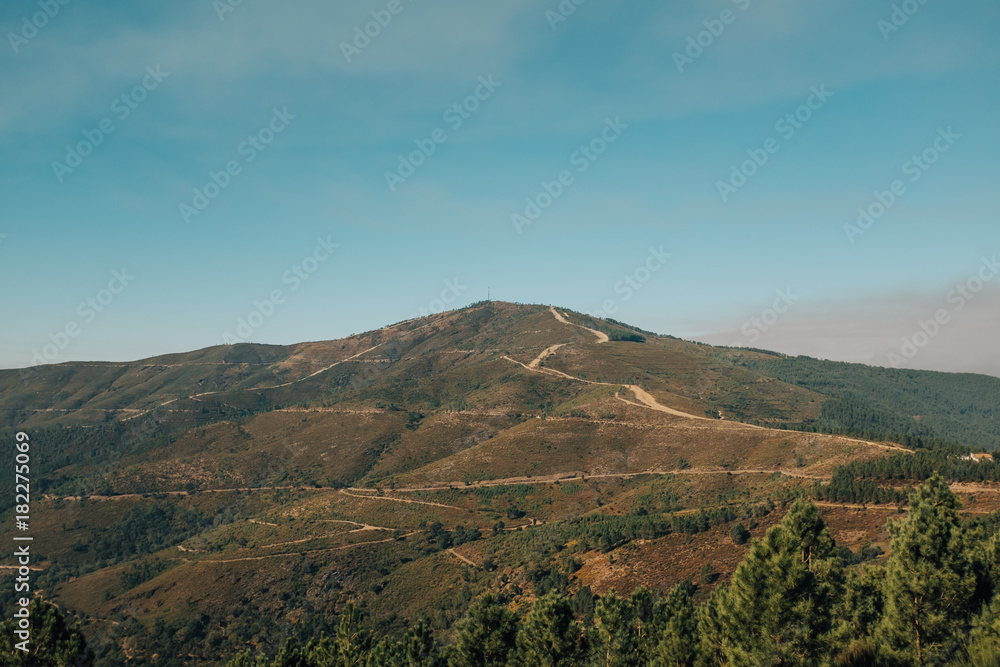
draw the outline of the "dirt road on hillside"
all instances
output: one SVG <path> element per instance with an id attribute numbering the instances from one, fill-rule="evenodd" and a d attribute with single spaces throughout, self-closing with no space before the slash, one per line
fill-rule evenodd
<path id="1" fill-rule="evenodd" d="M 597 343 L 605 343 L 610 341 L 609 337 L 605 333 L 576 324 L 570 322 L 552 306 L 548 309 L 552 313 L 556 320 L 564 324 L 575 326 L 582 328 L 596 336 L 598 340 Z"/>
<path id="2" fill-rule="evenodd" d="M 727 474 L 738 475 L 742 474 L 781 475 L 796 478 L 816 480 L 827 480 L 831 477 L 783 469 L 769 469 L 757 468 L 735 469 L 716 468 L 712 469 L 689 469 L 679 470 L 653 470 L 624 473 L 588 473 L 578 471 L 560 474 L 528 477 L 522 476 L 474 482 L 442 482 L 427 486 L 395 488 L 390 492 L 397 493 L 432 492 L 454 490 L 465 490 L 482 488 L 538 484 L 549 484 L 610 478 L 627 479 L 649 475 L 655 476 L 678 475 L 720 475 Z M 360 495 L 355 497 L 377 498 L 405 502 L 420 502 L 383 496 Z M 355 488 L 354 490 L 376 492 L 376 489 Z"/>
<path id="3" fill-rule="evenodd" d="M 647 392 L 641 388 L 635 385 L 623 385 L 633 392 L 641 403 L 636 403 L 620 397 L 616 394 L 615 398 L 621 401 L 635 406 L 648 408 L 684 418 L 691 419 L 709 421 L 718 421 L 712 419 L 691 414 L 676 410 L 660 404 Z"/>
<path id="4" fill-rule="evenodd" d="M 339 360 L 327 366 L 295 380 L 275 385 L 242 389 L 236 389 L 205 392 L 189 395 L 187 399 L 198 400 L 202 397 L 215 394 L 242 391 L 259 391 L 286 387 L 303 381 L 330 370 L 335 367 L 346 362 L 351 361 L 380 347 L 395 339 L 391 338 L 344 359 Z M 138 418 L 156 409 L 176 402 L 180 398 L 173 398 L 157 406 L 143 411 L 122 420 L 123 422 Z M 401 336 L 410 334 L 433 324 L 429 323 L 400 334 Z"/>
<path id="5" fill-rule="evenodd" d="M 193 560 L 185 558 L 181 558 L 173 559 L 193 564 L 214 563 L 229 563 L 264 560 L 272 558 L 292 557 L 303 556 L 308 554 L 339 551 L 363 547 L 371 545 L 386 543 L 404 539 L 420 533 L 422 531 L 413 531 L 400 536 L 379 540 L 363 542 L 343 546 L 321 549 L 315 549 L 303 551 L 228 559 L 211 559 Z"/>
<path id="6" fill-rule="evenodd" d="M 529 364 L 525 364 L 506 355 L 502 358 L 518 364 L 530 371 L 543 373 L 560 377 L 570 380 L 589 384 L 606 386 L 623 387 L 632 391 L 641 402 L 637 403 L 616 396 L 619 400 L 637 406 L 651 409 L 687 419 L 707 421 L 718 421 L 709 418 L 695 415 L 670 408 L 659 403 L 647 392 L 639 386 L 620 383 L 612 383 L 588 380 L 575 377 L 561 371 L 544 367 L 538 365 L 542 359 L 552 354 L 563 345 L 549 347 L 537 358 Z M 739 425 L 754 428 L 765 428 L 746 424 L 738 423 Z M 727 422 L 732 424 L 737 422 Z"/>
<path id="7" fill-rule="evenodd" d="M 425 505 L 458 510 L 465 512 L 467 508 L 426 501 L 420 501 L 393 497 L 382 495 L 369 495 L 362 493 L 351 493 L 350 490 L 359 491 L 365 491 L 378 492 L 378 489 L 368 489 L 351 487 L 351 489 L 340 489 L 339 493 L 352 497 L 374 500 L 379 500 L 412 504 Z"/>
<path id="8" fill-rule="evenodd" d="M 469 565 L 474 567 L 478 567 L 477 564 L 468 558 L 458 553 L 454 548 L 445 550 L 450 554 Z"/>
<path id="9" fill-rule="evenodd" d="M 761 426 L 728 420 L 718 420 L 681 411 L 660 404 L 654 397 L 641 387 L 634 385 L 593 381 L 575 377 L 557 370 L 539 366 L 541 360 L 553 354 L 566 344 L 548 347 L 536 360 L 526 365 L 506 355 L 503 358 L 518 364 L 530 371 L 550 374 L 574 381 L 597 385 L 626 387 L 635 395 L 639 402 L 633 402 L 616 395 L 617 399 L 631 405 L 651 409 L 687 419 L 703 421 L 720 422 L 745 428 L 775 431 L 780 430 Z M 905 453 L 912 454 L 913 451 L 894 444 L 879 443 L 841 436 L 844 441 Z M 583 328 L 596 335 L 599 343 L 608 342 L 608 335 L 570 322 L 551 305 L 549 310 L 560 323 Z"/>
<path id="10" fill-rule="evenodd" d="M 556 344 L 547 348 L 537 357 L 529 363 L 527 367 L 530 369 L 538 368 L 543 360 L 549 356 L 553 355 L 557 350 L 567 344 Z"/>

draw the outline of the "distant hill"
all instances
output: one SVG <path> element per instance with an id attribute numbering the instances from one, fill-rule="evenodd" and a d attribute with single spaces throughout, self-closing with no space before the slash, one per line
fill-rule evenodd
<path id="1" fill-rule="evenodd" d="M 127 419 L 162 404 L 169 414 L 248 414 L 282 407 L 350 404 L 426 413 L 442 410 L 491 409 L 532 416 L 557 409 L 583 387 L 569 385 L 550 395 L 534 386 L 543 379 L 518 377 L 504 356 L 526 362 L 550 344 L 592 343 L 564 348 L 544 362 L 552 368 L 585 379 L 639 384 L 663 393 L 667 403 L 694 413 L 756 423 L 889 439 L 909 436 L 940 439 L 976 448 L 1000 448 L 1000 377 L 886 369 L 696 344 L 563 310 L 571 322 L 608 335 L 609 345 L 595 345 L 591 332 L 556 322 L 546 307 L 490 302 L 338 340 L 285 346 L 242 344 L 160 356 L 129 363 L 66 363 L 23 370 L 0 370 L 0 427 L 85 424 Z"/>
<path id="2" fill-rule="evenodd" d="M 139 664 L 157 654 L 189 656 L 176 664 L 214 664 L 250 645 L 272 655 L 287 637 L 305 637 L 349 603 L 360 606 L 380 631 L 399 634 L 421 617 L 438 633 L 448 633 L 476 594 L 495 589 L 525 605 L 547 590 L 577 596 L 584 614 L 597 594 L 645 585 L 660 589 L 699 576 L 699 596 L 730 574 L 748 546 L 727 536 L 763 533 L 791 497 L 828 481 L 825 509 L 842 543 L 864 560 L 886 548 L 885 505 L 872 516 L 857 503 L 900 498 L 895 488 L 878 489 L 876 481 L 949 462 L 950 448 L 917 454 L 894 443 L 939 439 L 974 448 L 998 447 L 998 378 L 895 371 L 702 345 L 549 306 L 485 302 L 337 340 L 285 346 L 238 344 L 123 363 L 68 363 L 0 373 L 0 428 L 31 434 L 32 529 L 39 538 L 37 586 L 80 617 L 103 665 Z M 979 494 L 977 512 L 1000 502 L 1000 494 Z M 0 493 L 12 495 L 12 478 L 1 478 Z M 970 463 L 969 480 L 989 466 Z"/>
<path id="3" fill-rule="evenodd" d="M 889 437 L 910 436 L 936 439 L 992 450 L 1000 448 L 1000 378 L 984 375 L 893 369 L 819 360 L 807 357 L 761 356 L 742 362 L 745 367 L 781 380 L 832 397 L 823 404 L 823 413 L 815 426 L 835 432 L 849 432 L 869 437 Z"/>

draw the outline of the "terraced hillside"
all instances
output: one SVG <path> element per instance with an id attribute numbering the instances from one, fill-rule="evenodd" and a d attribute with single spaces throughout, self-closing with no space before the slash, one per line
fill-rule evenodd
<path id="1" fill-rule="evenodd" d="M 170 654 L 173 664 L 210 664 L 255 642 L 266 652 L 351 603 L 363 608 L 371 624 L 391 633 L 422 617 L 437 631 L 448 634 L 474 595 L 496 589 L 526 601 L 549 589 L 582 596 L 643 584 L 660 590 L 712 568 L 698 595 L 730 573 L 747 548 L 728 536 L 738 522 L 756 536 L 779 519 L 789 498 L 831 479 L 840 466 L 915 454 L 894 436 L 913 436 L 899 424 L 933 423 L 920 437 L 950 440 L 961 448 L 990 446 L 991 413 L 979 394 L 934 395 L 936 383 L 956 381 L 939 373 L 910 378 L 922 414 L 899 412 L 900 399 L 874 390 L 849 397 L 860 406 L 856 423 L 844 417 L 845 395 L 817 381 L 825 362 L 810 361 L 808 377 L 778 354 L 708 347 L 547 306 L 490 302 L 338 340 L 289 346 L 233 345 L 121 364 L 64 364 L 0 373 L 0 416 L 6 429 L 30 433 L 36 464 L 34 523 L 46 569 L 37 576 L 45 592 L 79 615 L 106 665 Z M 841 544 L 866 554 L 887 543 L 885 519 L 901 508 L 828 501 L 822 507 Z M 987 485 L 960 488 L 976 515 L 996 509 L 1000 495 Z M 975 377 L 983 392 L 997 391 L 1000 380 Z M 888 415 L 879 429 L 866 420 L 871 414 Z"/>

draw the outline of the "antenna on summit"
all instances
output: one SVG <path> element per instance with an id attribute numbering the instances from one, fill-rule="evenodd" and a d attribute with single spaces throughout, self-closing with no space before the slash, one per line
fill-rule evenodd
<path id="1" fill-rule="evenodd" d="M 488 296 L 487 300 L 488 302 L 491 301 L 490 294 L 490 289 L 488 286 Z"/>

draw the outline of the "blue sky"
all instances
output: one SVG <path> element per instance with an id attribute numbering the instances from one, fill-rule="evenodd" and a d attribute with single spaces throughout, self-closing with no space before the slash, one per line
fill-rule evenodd
<path id="1" fill-rule="evenodd" d="M 337 338 L 401 320 L 424 310 L 458 306 L 486 298 L 555 304 L 590 313 L 612 306 L 613 317 L 662 333 L 884 365 L 942 308 L 948 316 L 914 355 L 897 357 L 906 367 L 999 373 L 1000 275 L 984 280 L 972 298 L 947 299 L 1000 250 L 996 177 L 1000 5 L 986 0 L 896 3 L 882 1 L 720 0 L 677 3 L 582 2 L 562 21 L 558 1 L 473 2 L 414 0 L 329 3 L 205 0 L 195 3 L 67 3 L 41 17 L 46 2 L 12 2 L 0 10 L 4 41 L 0 46 L 0 278 L 4 282 L 0 366 L 16 367 L 44 361 L 123 360 L 241 340 L 276 343 Z M 852 244 L 845 229 L 897 179 L 905 190 Z M 512 220 L 556 182 L 563 171 L 571 180 L 531 224 L 518 229 Z M 768 157 L 725 202 L 718 188 L 750 154 Z M 419 146 L 435 148 L 393 191 L 385 177 Z M 914 182 L 906 163 L 926 150 L 937 159 Z M 224 184 L 196 215 L 190 212 L 213 175 Z M 377 17 L 385 23 L 362 48 L 344 49 Z M 671 255 L 656 271 L 644 271 L 651 247 Z M 790 302 L 771 314 L 778 290 L 790 290 Z M 793 135 L 775 124 L 798 112 Z M 67 150 L 90 153 L 77 163 Z"/>

